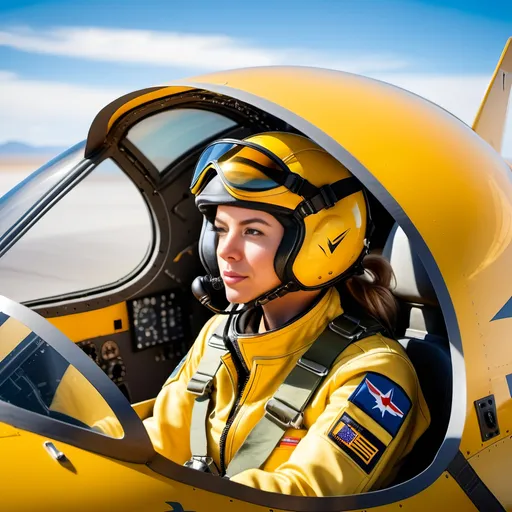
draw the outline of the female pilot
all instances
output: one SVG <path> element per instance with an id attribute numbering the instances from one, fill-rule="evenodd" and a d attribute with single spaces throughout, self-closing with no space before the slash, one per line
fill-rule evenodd
<path id="1" fill-rule="evenodd" d="M 253 136 L 241 141 L 219 140 L 206 147 L 196 167 L 191 187 L 205 220 L 200 242 L 200 256 L 210 275 L 195 281 L 195 292 L 205 304 L 222 314 L 214 315 L 203 328 L 189 353 L 164 385 L 155 402 L 153 417 L 144 421 L 156 450 L 173 461 L 263 490 L 303 496 L 327 496 L 358 493 L 382 487 L 392 480 L 401 462 L 431 422 L 414 368 L 399 343 L 385 336 L 385 327 L 390 333 L 396 308 L 389 287 L 392 273 L 388 263 L 377 257 L 367 256 L 370 220 L 362 187 L 339 162 L 312 141 L 296 134 L 271 132 Z M 358 315 L 344 313 L 344 303 L 361 305 Z M 226 310 L 216 304 L 219 288 L 230 303 Z M 360 276 L 364 264 L 367 276 Z"/>

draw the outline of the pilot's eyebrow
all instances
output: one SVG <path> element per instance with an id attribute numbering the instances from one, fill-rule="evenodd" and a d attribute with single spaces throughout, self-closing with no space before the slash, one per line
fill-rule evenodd
<path id="1" fill-rule="evenodd" d="M 239 224 L 243 226 L 254 223 L 260 223 L 270 227 L 272 226 L 268 222 L 263 219 L 259 218 L 249 218 L 251 219 L 246 219 L 240 222 Z M 226 222 L 225 222 L 218 218 L 216 218 L 214 222 L 222 224 L 227 226 Z"/>
<path id="2" fill-rule="evenodd" d="M 247 225 L 253 223 L 260 223 L 265 225 L 271 227 L 271 224 L 270 224 L 266 221 L 260 218 L 249 218 L 251 219 L 247 219 L 240 222 L 240 225 Z"/>

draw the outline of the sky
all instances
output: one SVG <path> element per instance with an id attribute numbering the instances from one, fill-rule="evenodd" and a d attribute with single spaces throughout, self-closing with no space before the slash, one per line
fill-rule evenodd
<path id="1" fill-rule="evenodd" d="M 459 1 L 317 0 L 306 2 L 299 0 L 218 1 L 213 0 L 119 1 L 93 0 L 68 2 L 60 1 L 0 0 L 0 142 L 17 141 L 33 145 L 70 146 L 86 137 L 89 126 L 97 112 L 112 100 L 131 91 L 217 70 L 264 65 L 293 64 L 324 67 L 357 73 L 393 83 L 434 101 L 471 125 L 507 39 L 512 36 L 512 2 Z M 507 124 L 503 153 L 508 158 L 512 157 L 512 106 Z"/>

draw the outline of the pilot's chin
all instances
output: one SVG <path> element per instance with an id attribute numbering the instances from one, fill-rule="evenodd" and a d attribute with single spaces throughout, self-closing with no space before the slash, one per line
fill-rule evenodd
<path id="1" fill-rule="evenodd" d="M 241 292 L 226 286 L 225 289 L 226 297 L 229 302 L 232 303 L 244 304 L 250 300 L 247 293 L 241 293 Z"/>
<path id="2" fill-rule="evenodd" d="M 247 290 L 236 289 L 238 287 L 230 287 L 229 285 L 225 285 L 225 291 L 227 300 L 231 303 L 245 304 L 258 297 L 258 295 L 251 293 Z"/>

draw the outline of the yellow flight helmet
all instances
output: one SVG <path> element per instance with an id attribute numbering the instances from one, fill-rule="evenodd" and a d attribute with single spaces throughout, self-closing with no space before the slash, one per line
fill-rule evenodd
<path id="1" fill-rule="evenodd" d="M 313 290 L 329 286 L 345 277 L 362 272 L 361 263 L 368 250 L 369 229 L 372 225 L 365 195 L 362 186 L 340 162 L 311 140 L 301 135 L 281 132 L 265 132 L 242 140 L 222 139 L 213 142 L 204 150 L 197 163 L 190 188 L 196 199 L 196 205 L 205 217 L 199 245 L 199 255 L 214 284 L 221 282 L 216 256 L 217 234 L 211 229 L 218 205 L 229 205 L 263 210 L 275 216 L 285 227 L 284 235 L 275 256 L 274 267 L 282 285 L 255 300 L 253 305 L 261 304 L 295 290 Z"/>

